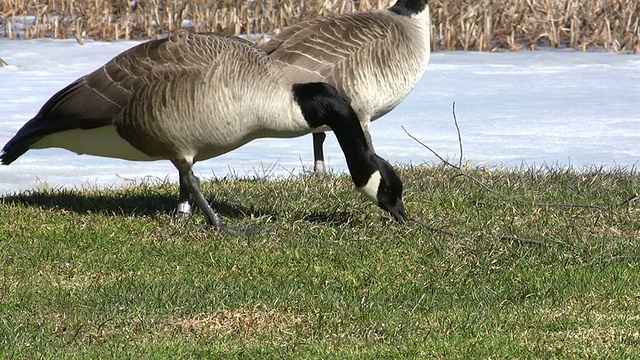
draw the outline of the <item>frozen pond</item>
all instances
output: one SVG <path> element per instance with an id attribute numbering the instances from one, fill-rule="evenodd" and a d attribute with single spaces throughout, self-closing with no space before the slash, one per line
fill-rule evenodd
<path id="1" fill-rule="evenodd" d="M 459 155 L 458 138 L 451 111 L 454 101 L 466 159 L 477 165 L 536 166 L 542 165 L 583 167 L 598 166 L 635 166 L 640 159 L 640 55 L 620 55 L 602 52 L 579 53 L 568 50 L 542 50 L 535 52 L 524 51 L 511 53 L 437 52 L 433 54 L 427 71 L 415 89 L 400 106 L 372 125 L 372 134 L 377 153 L 395 163 L 440 162 L 435 156 L 407 136 L 401 126 L 443 156 L 456 160 Z M 87 42 L 82 47 L 73 40 L 0 40 L 0 57 L 9 64 L 0 68 L 0 146 L 4 145 L 23 124 L 31 118 L 51 95 L 77 78 L 91 71 L 136 42 Z M 177 171 L 168 161 L 136 162 L 77 155 L 61 149 L 31 150 L 9 166 L 0 166 L 0 193 L 31 189 L 44 184 L 54 187 L 117 185 L 150 177 L 177 181 Z M 311 136 L 292 139 L 261 139 L 223 156 L 196 164 L 195 173 L 206 178 L 231 174 L 241 176 L 285 176 L 312 169 Z M 346 165 L 338 144 L 329 133 L 325 147 L 328 166 L 334 171 L 346 171 Z"/>

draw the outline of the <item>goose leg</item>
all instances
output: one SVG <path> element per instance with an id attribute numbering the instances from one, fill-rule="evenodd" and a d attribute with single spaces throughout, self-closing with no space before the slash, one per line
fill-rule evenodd
<path id="1" fill-rule="evenodd" d="M 313 138 L 314 160 L 314 171 L 315 175 L 324 175 L 325 173 L 324 157 L 323 150 L 323 144 L 326 138 L 326 134 L 323 132 L 319 133 L 312 133 Z"/>
<path id="2" fill-rule="evenodd" d="M 263 232 L 263 230 L 257 227 L 232 228 L 225 225 L 220 215 L 209 205 L 201 191 L 200 186 L 200 181 L 193 173 L 191 163 L 174 162 L 179 169 L 180 187 L 180 202 L 179 206 L 186 203 L 188 207 L 188 199 L 191 197 L 196 205 L 203 213 L 209 225 L 213 226 L 216 230 L 235 235 L 249 235 Z"/>
<path id="3" fill-rule="evenodd" d="M 200 184 L 199 179 L 195 176 L 190 168 L 186 170 L 179 170 L 180 172 L 181 186 L 181 197 L 182 195 L 182 184 L 184 183 L 191 195 L 195 203 L 205 216 L 208 224 L 219 230 L 225 229 L 225 226 L 220 215 L 214 210 L 213 210 L 204 197 L 200 189 Z"/>
<path id="4" fill-rule="evenodd" d="M 190 191 L 187 185 L 187 181 L 184 176 L 180 172 L 179 181 L 180 188 L 179 201 L 177 207 L 177 215 L 180 217 L 189 217 L 191 211 L 191 207 L 189 203 L 190 197 Z"/>
<path id="5" fill-rule="evenodd" d="M 371 149 L 371 151 L 375 153 L 375 152 L 372 141 L 370 130 L 370 121 L 366 121 L 362 123 L 362 126 L 366 141 L 367 141 L 367 143 Z"/>

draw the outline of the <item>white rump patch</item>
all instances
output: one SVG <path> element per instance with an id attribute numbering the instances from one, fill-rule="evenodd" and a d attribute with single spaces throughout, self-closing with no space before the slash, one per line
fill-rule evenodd
<path id="1" fill-rule="evenodd" d="M 375 171 L 370 177 L 368 181 L 364 186 L 357 189 L 360 192 L 375 203 L 377 204 L 378 200 L 377 196 L 379 187 L 381 182 L 381 175 L 379 171 Z"/>
<path id="2" fill-rule="evenodd" d="M 35 149 L 55 147 L 67 149 L 78 154 L 86 154 L 90 155 L 130 160 L 145 161 L 157 160 L 148 156 L 140 151 L 136 149 L 118 135 L 115 126 L 110 125 L 87 130 L 79 129 L 75 129 L 58 132 L 47 135 L 30 147 Z"/>

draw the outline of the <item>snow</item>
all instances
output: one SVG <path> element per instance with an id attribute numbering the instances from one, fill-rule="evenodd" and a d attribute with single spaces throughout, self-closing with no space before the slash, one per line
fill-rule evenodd
<path id="1" fill-rule="evenodd" d="M 580 168 L 596 166 L 613 167 L 635 167 L 640 159 L 640 55 L 617 55 L 596 50 L 586 53 L 547 49 L 534 52 L 523 51 L 513 53 L 433 52 L 427 71 L 412 93 L 394 110 L 371 126 L 376 153 L 395 163 L 439 162 L 438 158 L 408 136 L 401 126 L 445 158 L 457 161 L 459 154 L 458 137 L 452 114 L 454 101 L 466 160 L 476 165 L 510 167 L 549 165 Z M 0 56 L 8 65 L 0 68 L 0 146 L 4 145 L 26 121 L 32 117 L 50 96 L 75 79 L 92 71 L 117 54 L 138 43 L 133 41 L 99 42 L 87 41 L 81 46 L 73 40 L 18 40 L 0 39 Z M 0 194 L 42 187 L 116 186 L 151 179 L 168 179 L 177 182 L 177 171 L 168 161 L 138 162 L 78 155 L 61 149 L 29 150 L 10 166 L 0 166 Z M 306 136 L 295 139 L 260 139 L 230 153 L 196 164 L 195 173 L 205 178 L 228 176 L 288 176 L 312 169 L 311 137 Z M 330 133 L 324 146 L 327 164 L 333 172 L 346 171 L 346 164 L 335 138 Z"/>

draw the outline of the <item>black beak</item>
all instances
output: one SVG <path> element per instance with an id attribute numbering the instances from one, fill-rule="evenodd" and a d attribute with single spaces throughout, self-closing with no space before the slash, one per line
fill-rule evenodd
<path id="1" fill-rule="evenodd" d="M 380 204 L 380 206 L 391 214 L 396 221 L 402 223 L 400 224 L 405 224 L 407 223 L 403 204 L 401 200 L 399 200 L 395 205 L 395 206 L 388 207 L 383 204 Z"/>

